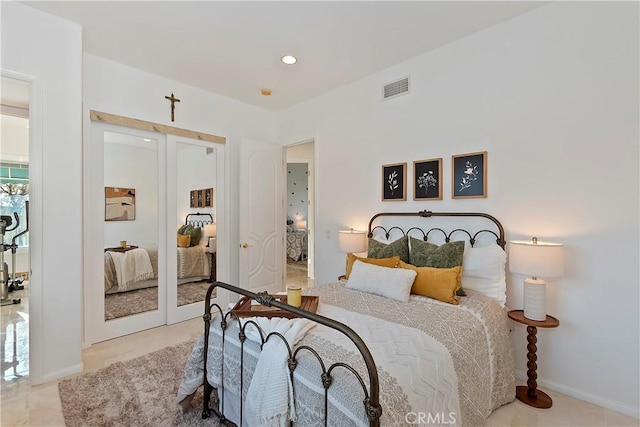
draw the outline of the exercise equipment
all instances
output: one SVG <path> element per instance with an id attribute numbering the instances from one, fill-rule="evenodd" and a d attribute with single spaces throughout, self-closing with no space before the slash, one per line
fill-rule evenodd
<path id="1" fill-rule="evenodd" d="M 12 239 L 11 244 L 6 244 L 4 240 L 6 232 L 16 230 L 20 224 L 20 220 L 18 214 L 14 212 L 14 216 L 4 215 L 0 215 L 0 233 L 2 242 L 0 246 L 0 306 L 21 303 L 21 298 L 13 299 L 9 298 L 9 292 L 25 289 L 22 284 L 24 279 L 16 277 L 16 254 L 18 246 L 16 242 L 18 238 L 28 232 L 28 201 L 25 202 L 26 220 L 26 226 L 24 230 L 17 234 Z M 11 249 L 12 259 L 12 273 L 9 277 L 8 266 L 4 258 L 4 252 Z M 15 219 L 15 225 L 11 227 Z"/>

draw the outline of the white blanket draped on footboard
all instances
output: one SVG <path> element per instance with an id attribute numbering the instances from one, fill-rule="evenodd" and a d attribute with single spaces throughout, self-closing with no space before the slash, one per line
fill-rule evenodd
<path id="1" fill-rule="evenodd" d="M 311 288 L 307 293 L 321 296 L 318 313 L 348 325 L 365 341 L 377 365 L 380 382 L 381 426 L 415 424 L 418 417 L 428 417 L 437 424 L 480 426 L 494 409 L 513 400 L 515 387 L 513 361 L 509 342 L 507 316 L 495 301 L 480 295 L 465 296 L 458 307 L 422 297 L 412 297 L 407 304 L 345 288 L 341 282 Z M 299 352 L 297 358 L 298 365 L 294 373 L 294 383 L 297 425 L 322 425 L 324 418 L 324 391 L 317 362 L 308 352 Z M 329 425 L 369 425 L 362 402 L 363 394 L 361 385 L 345 369 L 337 369 L 332 373 L 333 381 L 329 391 Z M 338 361 L 347 363 L 367 379 L 366 371 L 360 355 L 347 337 L 325 326 L 319 325 L 308 332 L 298 344 L 313 347 L 323 359 L 326 366 Z M 228 413 L 239 405 L 229 401 L 241 394 L 239 375 L 239 343 L 236 320 L 226 332 L 224 381 L 225 397 L 225 415 L 234 422 L 239 422 L 239 414 Z M 203 340 L 199 339 L 188 360 L 178 394 L 178 402 L 196 391 L 203 381 Z M 218 318 L 212 322 L 207 370 L 209 383 L 220 389 L 222 356 L 220 327 Z M 259 353 L 259 346 L 245 343 L 243 396 L 246 396 Z M 243 420 L 252 419 L 245 406 Z"/>

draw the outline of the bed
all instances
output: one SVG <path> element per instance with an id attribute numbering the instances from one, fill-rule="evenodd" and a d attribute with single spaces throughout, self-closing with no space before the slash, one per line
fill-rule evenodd
<path id="1" fill-rule="evenodd" d="M 158 274 L 158 252 L 157 247 L 128 247 L 124 250 L 117 248 L 105 249 L 104 256 L 104 280 L 105 294 L 111 294 L 125 292 L 157 286 Z M 211 274 L 211 258 L 205 245 L 205 238 L 203 241 L 188 247 L 177 247 L 176 251 L 177 273 L 178 285 L 209 279 Z M 184 224 L 195 228 L 204 229 L 204 226 L 213 222 L 213 217 L 209 214 L 196 213 L 187 215 Z"/>
<path id="2" fill-rule="evenodd" d="M 307 231 L 287 231 L 286 239 L 287 247 L 287 257 L 295 261 L 304 260 L 307 256 Z"/>
<path id="3" fill-rule="evenodd" d="M 456 296 L 456 304 L 416 294 L 408 294 L 406 300 L 392 293 L 403 287 L 387 281 L 394 274 L 407 276 L 417 283 L 417 275 L 408 274 L 411 268 L 388 268 L 355 261 L 349 278 L 308 289 L 304 294 L 321 298 L 317 314 L 291 307 L 265 294 L 257 294 L 220 282 L 213 283 L 208 291 L 221 287 L 252 298 L 262 305 L 275 307 L 302 317 L 288 323 L 273 324 L 274 320 L 260 317 L 240 318 L 205 299 L 205 333 L 196 343 L 188 360 L 176 399 L 184 404 L 201 384 L 205 387 L 203 418 L 214 414 L 222 420 L 230 420 L 238 425 L 274 424 L 283 426 L 292 418 L 297 425 L 387 425 L 417 424 L 482 425 L 493 410 L 515 399 L 515 381 L 506 308 L 489 283 L 493 273 L 503 277 L 505 256 L 499 257 L 497 262 L 484 278 L 482 270 L 494 261 L 489 255 L 496 248 L 503 252 L 505 240 L 503 227 L 494 217 L 481 213 L 439 213 L 422 211 L 415 213 L 386 213 L 374 215 L 369 224 L 370 250 L 376 247 L 375 234 L 381 232 L 386 250 L 415 234 L 421 242 L 429 243 L 437 233 L 446 240 L 437 250 L 453 242 L 452 235 L 462 235 L 467 242 L 450 245 L 457 247 L 468 245 L 470 255 L 477 258 L 468 262 L 469 275 L 453 289 L 458 294 L 462 282 L 466 295 Z M 440 227 L 429 229 L 373 226 L 374 222 L 391 216 L 430 219 L 437 216 L 482 218 L 492 221 L 495 231 L 485 229 L 472 233 L 455 226 L 448 233 Z M 274 361 L 288 367 L 282 375 L 291 379 L 288 388 L 273 377 Z M 494 247 L 484 251 L 473 252 L 481 235 L 489 235 Z M 377 278 L 388 285 L 379 294 L 367 288 Z M 377 275 L 367 277 L 364 289 L 357 286 L 368 267 Z M 462 271 L 462 266 L 447 268 L 426 267 L 423 271 Z M 396 240 L 390 239 L 392 233 L 400 233 L 402 237 Z M 488 278 L 484 288 L 477 283 Z"/>

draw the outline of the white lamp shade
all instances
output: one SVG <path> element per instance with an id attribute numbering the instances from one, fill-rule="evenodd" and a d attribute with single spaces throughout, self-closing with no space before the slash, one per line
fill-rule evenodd
<path id="1" fill-rule="evenodd" d="M 217 252 L 217 237 L 209 237 L 207 251 L 213 253 Z"/>
<path id="2" fill-rule="evenodd" d="M 523 274 L 535 277 L 561 277 L 564 273 L 564 246 L 559 243 L 537 241 L 537 243 L 530 241 L 509 241 L 509 268 L 510 272 Z"/>
<path id="3" fill-rule="evenodd" d="M 294 224 L 296 224 L 296 228 L 299 230 L 305 230 L 307 226 L 307 221 L 305 220 L 299 220 Z"/>
<path id="4" fill-rule="evenodd" d="M 211 224 L 206 224 L 204 227 L 204 235 L 207 236 L 212 237 L 217 235 L 217 225 L 214 223 L 209 223 Z"/>
<path id="5" fill-rule="evenodd" d="M 364 231 L 348 230 L 340 230 L 338 236 L 338 247 L 341 252 L 350 253 L 358 253 L 365 252 L 367 248 L 366 234 Z"/>

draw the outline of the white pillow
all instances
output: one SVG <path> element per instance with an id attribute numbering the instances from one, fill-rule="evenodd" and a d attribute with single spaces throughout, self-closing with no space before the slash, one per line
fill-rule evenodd
<path id="1" fill-rule="evenodd" d="M 462 288 L 466 290 L 470 290 L 478 292 L 495 299 L 503 306 L 506 304 L 506 252 L 496 244 L 488 247 L 476 248 L 469 246 L 465 247 L 463 258 Z"/>
<path id="2" fill-rule="evenodd" d="M 346 287 L 352 289 L 381 296 L 399 301 L 406 302 L 409 300 L 410 292 L 417 273 L 413 270 L 407 269 L 383 267 L 366 263 L 356 260 L 351 271 Z"/>

